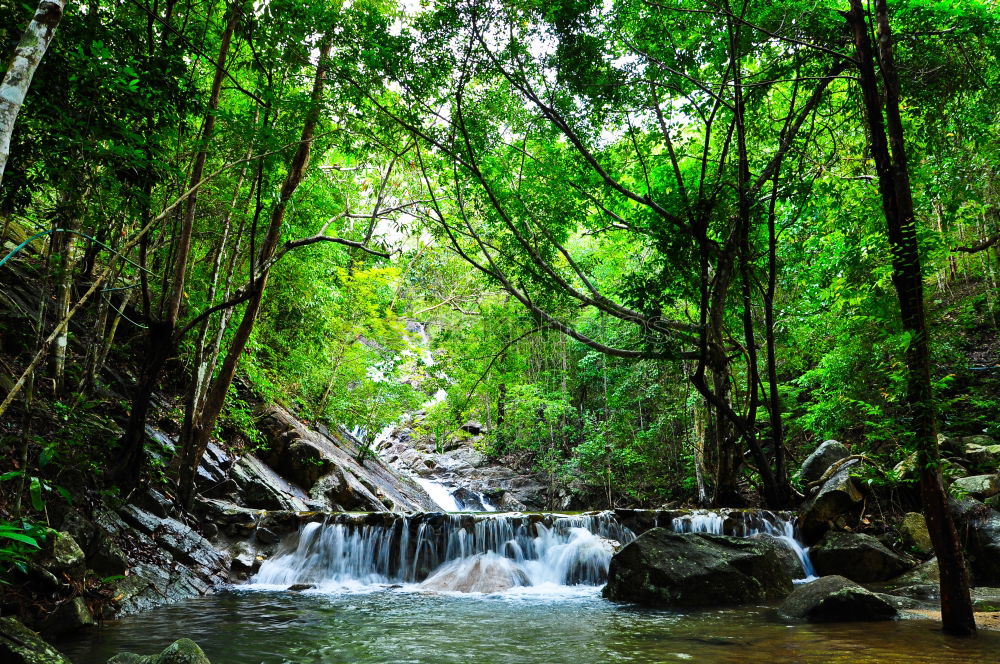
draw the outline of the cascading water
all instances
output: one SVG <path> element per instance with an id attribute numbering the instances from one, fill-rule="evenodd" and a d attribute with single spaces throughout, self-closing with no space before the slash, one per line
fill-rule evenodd
<path id="1" fill-rule="evenodd" d="M 348 587 L 361 585 L 424 582 L 427 589 L 472 592 L 495 592 L 517 586 L 599 585 L 605 581 L 610 560 L 616 548 L 632 541 L 636 535 L 617 521 L 611 511 L 577 516 L 504 514 L 489 515 L 431 514 L 391 517 L 389 523 L 369 523 L 376 515 L 368 517 L 337 515 L 325 523 L 304 524 L 294 545 L 265 563 L 250 583 L 264 586 L 315 585 L 323 588 Z"/>
<path id="2" fill-rule="evenodd" d="M 783 543 L 797 556 L 805 577 L 795 580 L 795 583 L 804 583 L 817 578 L 806 548 L 796 537 L 794 517 L 765 510 L 716 512 L 707 510 L 694 512 L 674 518 L 671 525 L 674 532 L 682 532 L 721 534 L 743 537 L 750 537 L 762 535 L 770 536 Z"/>

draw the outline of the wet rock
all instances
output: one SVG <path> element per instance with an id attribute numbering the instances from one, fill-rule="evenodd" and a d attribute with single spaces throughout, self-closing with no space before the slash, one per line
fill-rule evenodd
<path id="1" fill-rule="evenodd" d="M 961 494 L 965 494 L 978 499 L 988 498 L 997 495 L 1000 491 L 1000 475 L 994 474 L 988 475 L 979 475 L 960 478 L 953 481 L 951 485 L 950 490 Z"/>
<path id="2" fill-rule="evenodd" d="M 123 575 L 128 566 L 128 559 L 126 555 L 114 540 L 107 534 L 101 533 L 93 552 L 87 560 L 87 564 L 100 578 Z"/>
<path id="3" fill-rule="evenodd" d="M 865 534 L 837 532 L 830 531 L 810 550 L 810 557 L 818 575 L 839 575 L 860 583 L 867 583 L 885 581 L 897 576 L 913 567 L 910 561 L 888 549 L 875 538 Z"/>
<path id="4" fill-rule="evenodd" d="M 807 483 L 819 480 L 832 464 L 850 455 L 848 448 L 843 444 L 835 440 L 826 440 L 803 462 L 800 472 L 800 476 L 803 482 Z"/>
<path id="5" fill-rule="evenodd" d="M 455 499 L 463 511 L 485 511 L 485 506 L 480 495 L 464 487 L 460 487 L 453 491 L 452 495 Z"/>
<path id="6" fill-rule="evenodd" d="M 259 527 L 256 531 L 256 536 L 259 541 L 265 544 L 275 544 L 281 539 L 277 534 L 268 528 L 264 527 Z"/>
<path id="7" fill-rule="evenodd" d="M 837 519 L 857 505 L 864 497 L 849 473 L 858 468 L 859 460 L 851 460 L 840 467 L 820 488 L 815 496 L 804 504 L 801 510 L 801 518 L 800 527 L 804 541 L 808 544 L 814 543 L 828 530 L 833 527 Z"/>
<path id="8" fill-rule="evenodd" d="M 807 577 L 801 561 L 797 553 L 784 541 L 776 536 L 764 533 L 760 533 L 751 537 L 751 539 L 764 540 L 770 543 L 779 559 L 781 565 L 786 575 L 791 579 L 801 579 Z"/>
<path id="9" fill-rule="evenodd" d="M 52 646 L 44 641 L 38 634 L 24 626 L 15 617 L 0 617 L 0 660 L 5 664 L 70 664 L 72 663 Z"/>
<path id="10" fill-rule="evenodd" d="M 927 555 L 933 552 L 933 547 L 926 524 L 925 517 L 919 513 L 911 512 L 904 515 L 899 527 L 899 532 L 902 543 L 905 549 L 923 555 Z"/>
<path id="11" fill-rule="evenodd" d="M 457 560 L 444 566 L 421 584 L 422 589 L 447 592 L 463 592 L 492 593 L 504 591 L 516 586 L 530 585 L 530 581 L 524 571 L 520 569 L 513 560 L 494 554 L 482 554 L 469 558 Z"/>
<path id="12" fill-rule="evenodd" d="M 63 517 L 60 530 L 72 536 L 84 552 L 89 552 L 93 546 L 98 534 L 98 530 L 94 523 L 88 519 L 78 510 L 74 509 L 69 509 Z"/>
<path id="13" fill-rule="evenodd" d="M 1000 513 L 973 499 L 967 499 L 962 501 L 952 500 L 951 506 L 964 541 L 967 561 L 971 572 L 974 585 L 989 586 L 1000 586 Z"/>
<path id="14" fill-rule="evenodd" d="M 315 584 L 305 583 L 300 583 L 298 584 L 294 584 L 288 587 L 287 590 L 293 592 L 301 592 L 307 590 L 315 589 L 317 587 Z"/>
<path id="15" fill-rule="evenodd" d="M 42 626 L 42 632 L 51 637 L 58 637 L 78 631 L 82 629 L 95 626 L 96 622 L 90 610 L 82 597 L 76 597 L 59 605 L 55 610 L 45 621 Z"/>
<path id="16" fill-rule="evenodd" d="M 123 653 L 115 656 L 108 660 L 108 664 L 210 664 L 210 661 L 198 645 L 189 639 L 184 638 L 174 642 L 159 654 L 154 656 L 144 656 L 131 653 Z"/>
<path id="17" fill-rule="evenodd" d="M 800 585 L 779 605 L 778 614 L 782 619 L 797 622 L 847 622 L 891 620 L 899 615 L 895 606 L 876 594 L 841 576 L 826 576 L 810 583 Z"/>
<path id="18" fill-rule="evenodd" d="M 649 606 L 674 607 L 700 607 L 726 605 L 777 599 L 791 592 L 792 583 L 782 566 L 774 547 L 765 541 L 706 534 L 678 534 L 663 528 L 655 528 L 648 531 L 614 555 L 611 561 L 604 596 L 612 600 L 638 603 Z"/>

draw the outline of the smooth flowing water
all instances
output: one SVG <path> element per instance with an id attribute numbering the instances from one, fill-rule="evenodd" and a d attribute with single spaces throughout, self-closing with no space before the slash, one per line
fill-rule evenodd
<path id="1" fill-rule="evenodd" d="M 789 626 L 770 620 L 770 609 L 759 607 L 682 614 L 616 605 L 601 599 L 597 588 L 584 586 L 554 594 L 523 592 L 494 595 L 424 593 L 401 589 L 369 589 L 363 593 L 302 593 L 243 590 L 194 599 L 111 623 L 72 642 L 59 644 L 76 664 L 104 664 L 115 652 L 130 651 L 151 655 L 181 636 L 192 638 L 201 645 L 213 664 L 326 664 L 354 663 L 501 664 L 583 664 L 611 662 L 785 663 L 916 664 L 996 664 L 1000 649 L 1000 634 L 985 632 L 972 642 L 943 637 L 930 620 L 907 620 L 885 623 Z"/>

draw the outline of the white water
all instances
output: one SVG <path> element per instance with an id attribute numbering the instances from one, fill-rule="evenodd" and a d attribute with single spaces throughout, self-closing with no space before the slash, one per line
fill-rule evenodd
<path id="1" fill-rule="evenodd" d="M 477 592 L 502 592 L 516 587 L 553 588 L 579 585 L 598 586 L 606 580 L 608 565 L 616 547 L 632 541 L 636 536 L 616 521 L 611 513 L 574 516 L 530 517 L 518 514 L 397 517 L 390 525 L 372 525 L 356 521 L 304 524 L 293 547 L 265 562 L 250 584 L 265 587 L 285 587 L 295 584 L 311 584 L 328 591 L 350 589 L 366 585 L 423 582 L 425 588 L 440 591 Z"/>
<path id="2" fill-rule="evenodd" d="M 722 513 L 711 511 L 700 511 L 685 516 L 674 518 L 672 522 L 672 529 L 677 532 L 724 534 L 746 537 L 763 534 L 772 536 L 787 546 L 798 557 L 804 573 L 804 578 L 794 580 L 795 583 L 806 583 L 817 578 L 806 548 L 795 536 L 795 521 L 768 511 L 751 512 L 741 511 Z"/>
<path id="3" fill-rule="evenodd" d="M 442 484 L 423 478 L 414 476 L 414 479 L 427 493 L 436 504 L 443 510 L 447 512 L 460 512 L 461 508 L 449 489 Z"/>

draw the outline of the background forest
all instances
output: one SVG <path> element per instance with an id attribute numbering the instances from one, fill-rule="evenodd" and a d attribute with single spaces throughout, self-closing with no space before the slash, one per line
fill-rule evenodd
<path id="1" fill-rule="evenodd" d="M 913 452 L 904 355 L 914 338 L 901 324 L 879 186 L 845 1 L 748 2 L 673 0 L 406 3 L 177 0 L 69 3 L 17 116 L 1 188 L 0 377 L 5 491 L 81 483 L 101 490 L 128 490 L 147 470 L 190 493 L 191 473 L 212 436 L 250 447 L 258 443 L 252 406 L 264 400 L 292 406 L 302 419 L 355 429 L 368 441 L 406 412 L 426 411 L 419 424 L 428 437 L 455 436 L 468 419 L 483 423 L 483 452 L 586 494 L 595 506 L 780 501 L 800 460 L 825 438 L 838 438 L 872 460 L 870 482 L 900 481 L 893 468 Z M 1000 194 L 998 109 L 1000 10 L 993 0 L 895 0 L 888 3 L 924 282 L 938 423 L 945 434 L 1000 436 Z M 183 423 L 177 459 L 148 458 L 146 421 L 168 415 Z M 12 54 L 36 7 L 7 0 L 0 5 L 0 48 Z"/>

